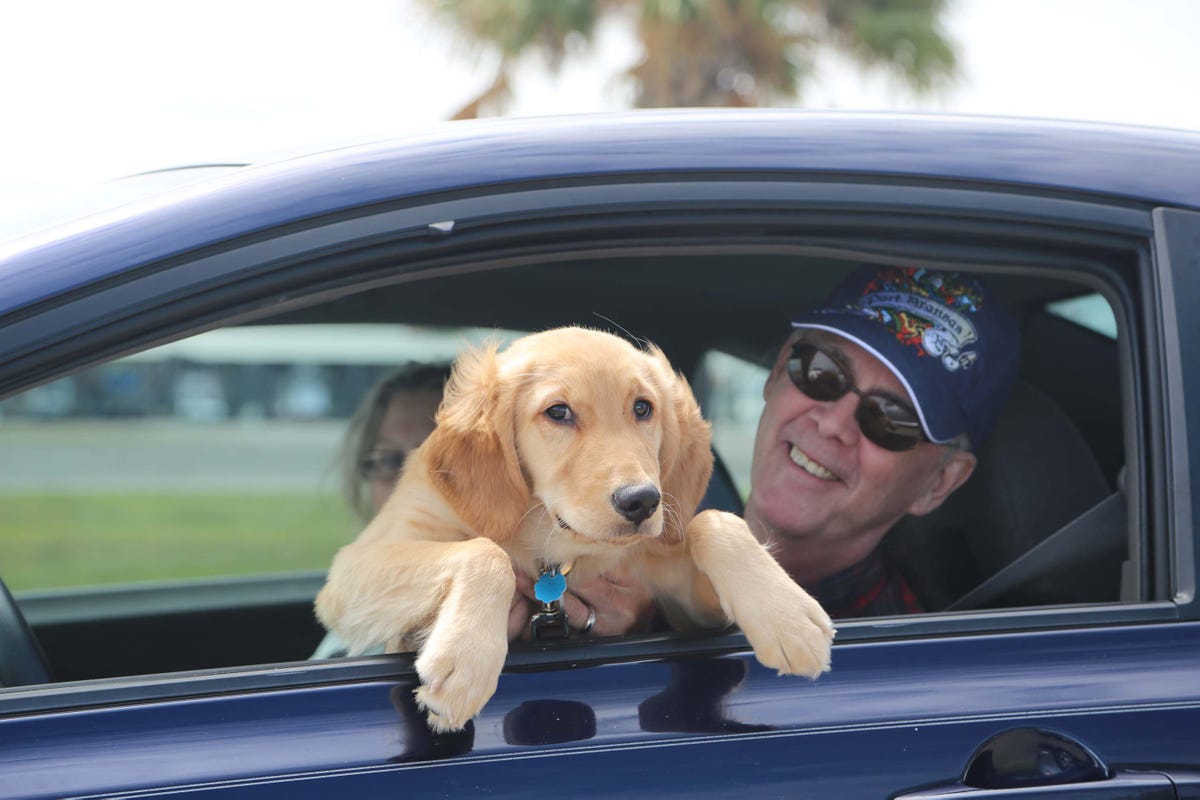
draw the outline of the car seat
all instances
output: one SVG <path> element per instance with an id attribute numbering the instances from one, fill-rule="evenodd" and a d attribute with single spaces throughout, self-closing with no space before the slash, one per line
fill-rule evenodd
<path id="1" fill-rule="evenodd" d="M 1001 418 L 978 454 L 978 464 L 972 477 L 936 511 L 924 517 L 909 517 L 899 523 L 884 541 L 889 553 L 928 610 L 941 610 L 1114 493 L 1078 429 L 1050 397 L 1026 381 L 1018 381 Z M 990 606 L 1020 606 L 1119 600 L 1121 564 L 1125 557 L 1124 536 L 1120 548 L 1101 551 L 1089 547 L 1063 567 L 1057 567 L 986 603 Z"/>
<path id="2" fill-rule="evenodd" d="M 704 495 L 698 507 L 696 512 L 712 509 L 726 511 L 740 516 L 744 515 L 744 505 L 731 474 L 718 453 L 713 449 L 714 464 L 712 474 Z"/>

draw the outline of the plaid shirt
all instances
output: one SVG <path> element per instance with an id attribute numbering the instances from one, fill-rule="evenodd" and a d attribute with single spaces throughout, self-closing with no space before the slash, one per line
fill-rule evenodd
<path id="1" fill-rule="evenodd" d="M 885 558 L 881 548 L 877 548 L 866 558 L 857 564 L 819 581 L 815 585 L 805 587 L 822 605 L 829 615 L 835 619 L 917 613 L 925 611 L 906 580 Z"/>

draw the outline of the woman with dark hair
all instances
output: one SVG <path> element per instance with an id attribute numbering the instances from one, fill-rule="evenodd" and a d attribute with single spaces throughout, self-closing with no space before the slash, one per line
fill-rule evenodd
<path id="1" fill-rule="evenodd" d="M 373 387 L 350 420 L 342 445 L 343 487 L 348 505 L 364 522 L 372 518 L 392 491 L 408 454 L 422 443 L 435 426 L 435 417 L 450 370 L 450 364 L 413 364 L 387 377 Z"/>

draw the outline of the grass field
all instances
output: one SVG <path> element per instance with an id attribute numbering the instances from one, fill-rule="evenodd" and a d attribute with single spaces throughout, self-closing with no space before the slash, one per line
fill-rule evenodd
<path id="1" fill-rule="evenodd" d="M 246 493 L 227 491 L 205 493 L 156 491 L 152 492 L 57 493 L 41 492 L 0 494 L 0 563 L 5 581 L 12 591 L 49 588 L 325 568 L 338 547 L 352 539 L 359 529 L 338 495 L 307 492 Z"/>

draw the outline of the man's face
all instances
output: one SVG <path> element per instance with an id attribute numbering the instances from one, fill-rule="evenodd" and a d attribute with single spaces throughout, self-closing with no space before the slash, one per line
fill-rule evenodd
<path id="1" fill-rule="evenodd" d="M 816 543 L 833 541 L 858 547 L 864 557 L 903 514 L 931 512 L 970 472 L 975 460 L 967 453 L 952 453 L 942 446 L 924 443 L 906 452 L 887 451 L 865 438 L 854 415 L 860 398 L 851 391 L 834 401 L 821 402 L 808 398 L 788 379 L 787 362 L 796 334 L 781 349 L 764 390 L 765 406 L 757 429 L 751 474 L 752 488 L 747 514 L 757 523 L 766 525 L 777 539 L 805 537 Z M 807 331 L 804 339 L 840 355 L 840 362 L 850 367 L 854 384 L 863 392 L 882 391 L 913 403 L 898 379 L 878 360 L 849 340 L 821 331 Z"/>

